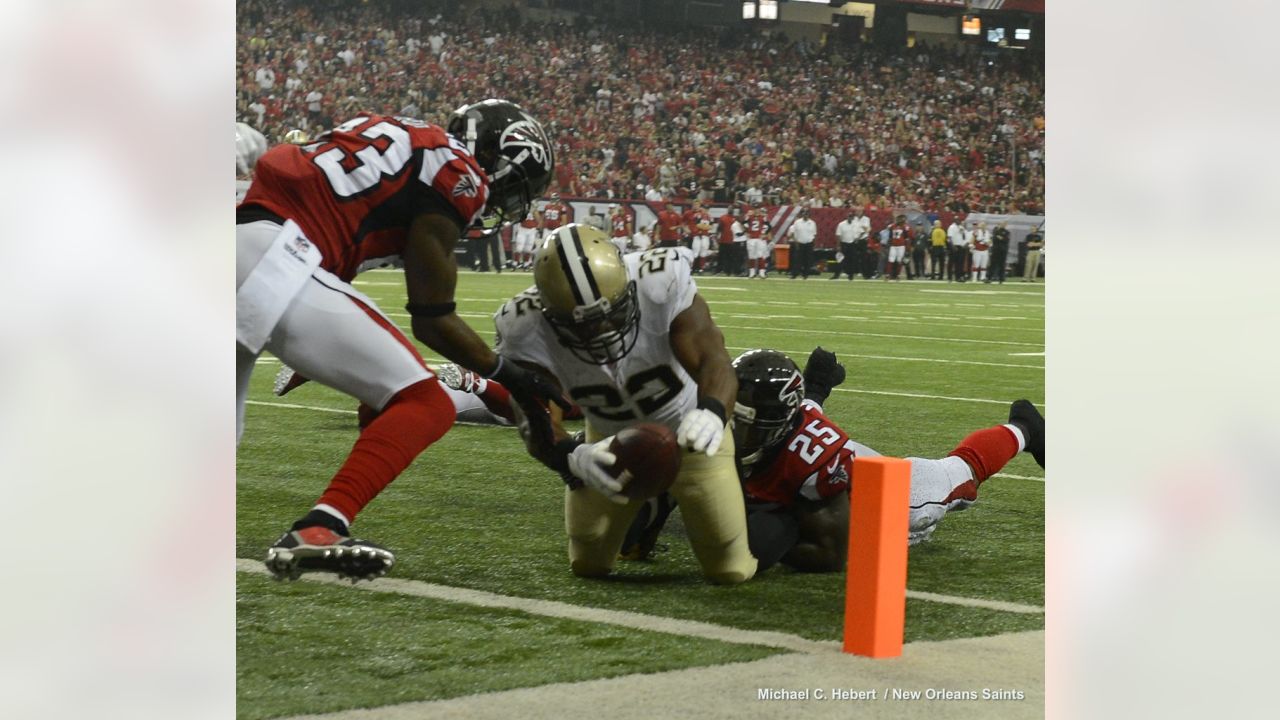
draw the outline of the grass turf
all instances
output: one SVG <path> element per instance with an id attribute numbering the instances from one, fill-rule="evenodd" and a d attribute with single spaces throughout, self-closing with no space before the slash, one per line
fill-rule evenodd
<path id="1" fill-rule="evenodd" d="M 801 364 L 816 343 L 837 352 L 849 371 L 847 382 L 829 399 L 825 410 L 855 439 L 890 455 L 942 457 L 968 432 L 1005 421 L 1008 402 L 1022 396 L 1043 403 L 1043 287 L 1012 283 L 1004 286 L 777 279 L 753 281 L 712 278 L 699 281 L 732 355 L 748 347 L 773 347 L 790 353 Z M 777 567 L 734 589 L 703 583 L 676 514 L 663 541 L 670 549 L 651 563 L 623 563 L 614 579 L 583 581 L 567 572 L 560 481 L 527 457 L 513 429 L 458 426 L 424 454 L 365 511 L 356 527 L 358 533 L 397 550 L 396 576 L 501 593 L 798 634 L 812 639 L 838 639 L 842 621 L 843 576 L 798 574 Z M 309 384 L 280 401 L 270 395 L 271 378 L 279 365 L 266 358 L 256 371 L 250 399 L 336 409 L 343 413 L 252 405 L 238 460 L 238 556 L 257 558 L 284 528 L 310 506 L 355 440 L 354 401 L 326 388 Z M 931 543 L 911 550 L 909 588 L 944 594 L 1043 605 L 1044 483 L 997 477 L 982 486 L 980 501 L 971 510 L 946 517 Z M 907 611 L 907 641 L 984 635 L 1043 627 L 1043 617 L 910 600 Z M 501 301 L 530 284 L 529 274 L 461 276 L 459 310 L 486 339 L 492 336 L 491 314 Z M 404 327 L 402 279 L 396 273 L 371 273 L 358 286 Z M 241 662 L 270 657 L 268 638 L 252 627 L 241 628 Z M 564 680 L 559 664 L 538 663 L 521 682 L 530 685 Z M 1005 467 L 1005 473 L 1042 478 L 1043 472 L 1024 454 Z M 242 579 L 241 601 L 264 592 Z M 281 600 L 274 592 L 265 592 L 267 605 Z"/>
<path id="2" fill-rule="evenodd" d="M 607 625 L 533 616 L 520 612 L 480 608 L 420 598 L 303 583 L 281 584 L 269 578 L 240 574 L 237 591 L 238 654 L 237 675 L 238 716 L 247 720 L 438 699 L 545 684 L 547 667 L 555 667 L 556 679 L 563 682 L 754 660 L 781 652 L 775 649 L 626 629 Z M 340 673 L 341 682 L 330 681 Z"/>

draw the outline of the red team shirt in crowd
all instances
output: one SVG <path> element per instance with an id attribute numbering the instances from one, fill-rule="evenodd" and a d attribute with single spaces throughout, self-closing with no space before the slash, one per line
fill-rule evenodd
<path id="1" fill-rule="evenodd" d="M 678 241 L 681 236 L 681 227 L 683 223 L 683 218 L 679 213 L 669 210 L 665 210 L 658 213 L 657 217 L 659 232 L 659 240 L 665 242 L 671 242 Z"/>
<path id="2" fill-rule="evenodd" d="M 709 214 L 704 210 L 695 210 L 691 208 L 683 213 L 683 219 L 688 230 L 688 234 L 692 236 L 702 236 L 710 234 L 710 229 L 703 229 L 711 224 L 711 219 Z"/>
<path id="3" fill-rule="evenodd" d="M 896 223 L 890 226 L 890 245 L 894 247 L 910 245 L 910 230 L 908 225 Z"/>
<path id="4" fill-rule="evenodd" d="M 432 209 L 455 213 L 463 229 L 478 220 L 490 194 L 486 176 L 464 146 L 438 126 L 411 119 L 369 114 L 349 121 L 307 145 L 280 144 L 262 155 L 255 168 L 255 179 L 237 211 L 258 209 L 296 222 L 307 239 L 314 243 L 323 254 L 321 266 L 347 282 L 352 279 L 364 261 L 401 255 L 410 222 L 417 216 Z"/>
<path id="5" fill-rule="evenodd" d="M 731 244 L 734 240 L 733 226 L 737 219 L 730 214 L 726 214 L 717 219 L 717 223 L 719 226 L 719 244 L 724 245 Z"/>
<path id="6" fill-rule="evenodd" d="M 549 202 L 542 210 L 543 224 L 543 230 L 551 230 L 557 228 L 569 221 L 569 210 L 568 206 L 562 203 Z"/>
<path id="7" fill-rule="evenodd" d="M 823 499 L 848 491 L 854 455 L 853 445 L 843 430 L 825 416 L 817 404 L 806 400 L 801 404 L 801 423 L 786 439 L 777 454 L 767 466 L 754 470 L 743 485 L 749 501 L 777 503 L 785 507 L 792 506 L 799 494 L 811 500 Z"/>
<path id="8" fill-rule="evenodd" d="M 625 213 L 619 213 L 613 215 L 611 219 L 612 233 L 612 237 L 617 238 L 629 237 L 629 222 Z"/>

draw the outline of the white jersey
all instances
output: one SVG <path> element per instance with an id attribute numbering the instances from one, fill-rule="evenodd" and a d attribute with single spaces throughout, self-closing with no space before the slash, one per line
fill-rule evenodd
<path id="1" fill-rule="evenodd" d="M 640 421 L 655 422 L 676 429 L 683 416 L 696 407 L 697 385 L 672 352 L 669 337 L 672 320 L 691 305 L 698 291 L 691 275 L 691 252 L 684 247 L 674 247 L 627 254 L 624 258 L 629 276 L 636 281 L 640 332 L 632 350 L 615 365 L 597 365 L 581 360 L 559 342 L 551 326 L 542 315 L 540 298 L 535 285 L 505 303 L 494 316 L 497 330 L 496 351 L 507 358 L 536 364 L 553 372 L 568 396 L 582 408 L 593 430 L 608 437 Z"/>

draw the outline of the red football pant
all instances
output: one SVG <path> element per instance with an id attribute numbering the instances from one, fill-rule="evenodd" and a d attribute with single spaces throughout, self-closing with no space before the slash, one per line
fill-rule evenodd
<path id="1" fill-rule="evenodd" d="M 350 454 L 317 503 L 328 505 L 341 512 L 348 522 L 353 522 L 357 514 L 403 471 L 418 455 L 444 435 L 455 422 L 455 410 L 453 404 L 436 379 L 432 378 L 413 384 L 397 393 L 380 413 L 363 429 Z"/>

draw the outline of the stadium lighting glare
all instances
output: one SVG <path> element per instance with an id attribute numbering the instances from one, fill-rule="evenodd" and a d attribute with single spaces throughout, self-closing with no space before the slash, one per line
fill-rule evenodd
<path id="1" fill-rule="evenodd" d="M 743 2 L 742 11 L 742 18 L 745 20 L 755 19 L 756 15 L 756 5 L 754 0 L 748 0 Z"/>
<path id="2" fill-rule="evenodd" d="M 778 5 L 777 0 L 760 0 L 759 13 L 760 19 L 767 20 L 774 20 L 778 19 Z"/>

